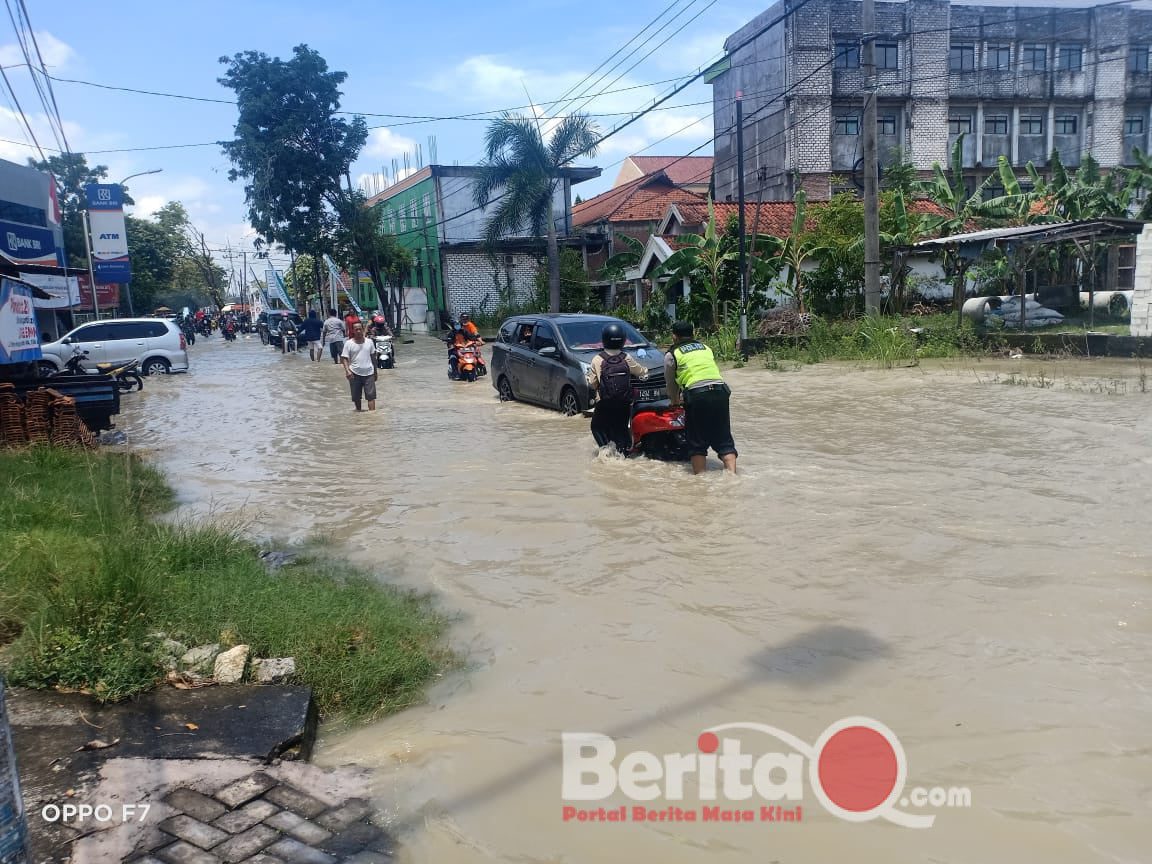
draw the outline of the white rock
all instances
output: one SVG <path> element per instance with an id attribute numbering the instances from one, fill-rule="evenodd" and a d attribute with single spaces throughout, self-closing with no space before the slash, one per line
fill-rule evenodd
<path id="1" fill-rule="evenodd" d="M 174 658 L 184 656 L 188 650 L 187 646 L 180 642 L 169 638 L 164 638 L 159 645 L 159 649 L 164 656 Z"/>
<path id="2" fill-rule="evenodd" d="M 213 659 L 220 651 L 220 644 L 210 644 L 196 647 L 188 651 L 179 659 L 182 666 L 190 668 L 197 668 L 205 666 L 210 663 Z"/>
<path id="3" fill-rule="evenodd" d="M 285 658 L 275 658 L 255 659 L 252 664 L 253 674 L 256 681 L 263 684 L 275 683 L 295 674 L 296 670 L 295 658 L 291 657 Z"/>
<path id="4" fill-rule="evenodd" d="M 237 683 L 242 681 L 250 650 L 248 645 L 239 645 L 218 655 L 215 660 L 214 671 L 214 678 L 219 683 Z"/>

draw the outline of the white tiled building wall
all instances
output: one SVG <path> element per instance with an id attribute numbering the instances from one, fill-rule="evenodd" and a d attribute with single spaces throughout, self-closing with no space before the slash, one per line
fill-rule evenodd
<path id="1" fill-rule="evenodd" d="M 1145 226 L 1137 241 L 1137 247 L 1134 292 L 1131 309 L 1130 336 L 1152 337 L 1152 224 Z"/>
<path id="2" fill-rule="evenodd" d="M 495 311 L 511 282 L 511 292 L 514 302 L 526 302 L 534 296 L 536 289 L 537 260 L 532 256 L 521 252 L 496 254 L 494 267 L 492 259 L 484 251 L 444 251 L 444 268 L 447 302 L 451 313 Z M 506 264 L 506 256 L 510 256 L 512 264 Z"/>

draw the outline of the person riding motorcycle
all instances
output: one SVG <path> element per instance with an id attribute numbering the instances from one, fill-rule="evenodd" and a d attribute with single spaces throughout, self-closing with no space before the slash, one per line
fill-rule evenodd
<path id="1" fill-rule="evenodd" d="M 378 313 L 372 317 L 370 325 L 367 332 L 367 336 L 371 337 L 376 336 L 394 336 L 393 332 L 390 328 L 385 317 Z"/>
<path id="2" fill-rule="evenodd" d="M 460 328 L 464 331 L 465 335 L 469 337 L 480 345 L 484 344 L 479 332 L 477 325 L 471 321 L 471 316 L 467 313 L 462 313 L 460 317 Z"/>

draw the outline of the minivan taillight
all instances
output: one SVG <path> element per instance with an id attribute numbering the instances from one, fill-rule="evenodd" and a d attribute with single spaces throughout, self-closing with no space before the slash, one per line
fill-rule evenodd
<path id="1" fill-rule="evenodd" d="M 187 343 L 185 335 L 182 332 L 179 337 L 180 339 L 180 350 L 187 350 Z"/>

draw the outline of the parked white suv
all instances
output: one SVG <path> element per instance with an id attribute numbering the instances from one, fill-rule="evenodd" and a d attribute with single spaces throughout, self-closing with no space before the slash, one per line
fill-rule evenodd
<path id="1" fill-rule="evenodd" d="M 139 361 L 141 372 L 146 375 L 188 371 L 189 365 L 186 340 L 179 327 L 171 321 L 157 318 L 123 318 L 95 321 L 79 326 L 57 341 L 41 345 L 43 359 L 39 361 L 43 372 L 50 374 L 62 370 L 76 349 L 89 352 L 84 364 L 90 368 L 99 363 L 121 364 L 135 360 Z"/>

